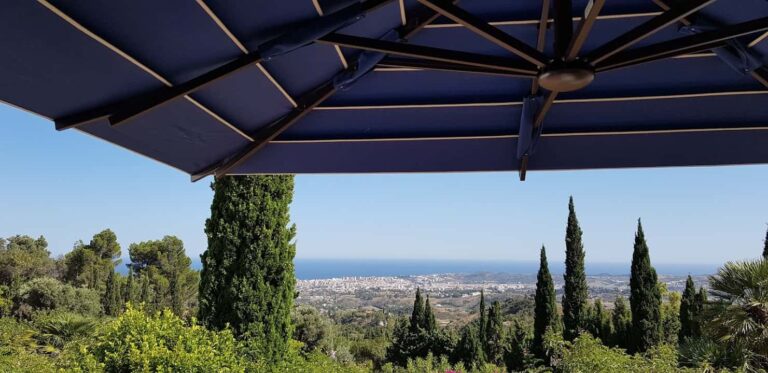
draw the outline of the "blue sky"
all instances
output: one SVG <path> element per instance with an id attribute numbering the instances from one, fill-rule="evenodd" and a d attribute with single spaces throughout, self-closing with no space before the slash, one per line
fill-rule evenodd
<path id="1" fill-rule="evenodd" d="M 435 258 L 481 260 L 536 260 L 541 243 L 547 245 L 550 261 L 562 260 L 568 196 L 573 194 L 584 234 L 588 262 L 629 262 L 637 217 L 642 217 L 654 263 L 720 263 L 726 260 L 756 257 L 760 253 L 768 219 L 768 166 L 721 167 L 529 173 L 528 182 L 518 182 L 516 173 L 485 173 L 297 176 L 292 216 L 298 227 L 298 258 Z M 51 122 L 10 107 L 0 106 L 0 238 L 16 234 L 45 235 L 54 255 L 65 254 L 79 238 L 85 241 L 105 227 L 116 231 L 126 256 L 128 244 L 172 234 L 182 238 L 189 256 L 196 257 L 206 248 L 203 227 L 212 196 L 208 180 L 192 184 L 186 174 L 78 132 L 56 132 Z"/>

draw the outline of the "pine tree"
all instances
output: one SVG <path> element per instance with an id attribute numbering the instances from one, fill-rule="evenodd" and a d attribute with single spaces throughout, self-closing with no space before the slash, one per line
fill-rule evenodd
<path id="1" fill-rule="evenodd" d="M 563 335 L 566 340 L 572 340 L 578 335 L 580 330 L 584 328 L 584 321 L 583 314 L 585 310 L 588 295 L 588 291 L 584 266 L 585 254 L 582 241 L 582 232 L 576 215 L 572 196 L 569 200 L 569 213 L 566 234 L 566 255 L 564 281 L 564 293 L 562 301 L 563 309 L 563 318 L 564 328 Z"/>
<path id="2" fill-rule="evenodd" d="M 489 309 L 486 329 L 486 333 L 484 337 L 486 358 L 488 362 L 499 365 L 503 364 L 504 356 L 504 341 L 505 337 L 502 316 L 501 306 L 499 301 L 494 301 Z"/>
<path id="3" fill-rule="evenodd" d="M 199 318 L 204 325 L 213 329 L 222 329 L 229 326 L 238 337 L 247 339 L 257 354 L 268 361 L 281 358 L 287 349 L 292 330 L 290 316 L 295 296 L 295 281 L 293 259 L 295 255 L 295 226 L 290 225 L 289 208 L 293 193 L 293 175 L 267 175 L 263 176 L 228 176 L 213 182 L 214 197 L 211 207 L 211 216 L 206 222 L 205 230 L 208 240 L 208 247 L 202 256 L 199 293 Z"/>
<path id="4" fill-rule="evenodd" d="M 559 316 L 557 310 L 555 293 L 553 281 L 549 271 L 545 248 L 542 246 L 540 253 L 540 267 L 538 271 L 537 278 L 535 298 L 534 321 L 534 333 L 532 351 L 540 358 L 544 358 L 545 351 L 543 344 L 543 338 L 548 329 L 556 331 L 559 330 Z"/>
<path id="5" fill-rule="evenodd" d="M 612 315 L 613 336 L 612 341 L 613 345 L 624 349 L 628 349 L 631 343 L 632 316 L 624 297 L 618 296 L 614 303 L 614 309 Z"/>
<path id="6" fill-rule="evenodd" d="M 484 295 L 484 291 L 485 290 L 481 289 L 479 309 L 479 325 L 478 332 L 479 336 L 483 336 L 486 334 L 487 318 L 485 303 Z"/>
<path id="7" fill-rule="evenodd" d="M 688 275 L 685 288 L 681 298 L 680 311 L 680 330 L 678 338 L 680 342 L 684 342 L 686 338 L 695 337 L 694 333 L 695 325 L 694 327 L 696 310 L 696 291 L 694 283 L 691 276 Z"/>
<path id="8" fill-rule="evenodd" d="M 416 332 L 420 328 L 424 329 L 425 309 L 424 302 L 419 288 L 417 288 L 412 313 L 410 320 L 410 328 L 412 332 Z"/>
<path id="9" fill-rule="evenodd" d="M 425 304 L 424 309 L 424 323 L 423 328 L 427 333 L 432 334 L 436 332 L 437 328 L 435 316 L 431 307 L 430 302 L 429 296 L 427 295 Z"/>
<path id="10" fill-rule="evenodd" d="M 630 301 L 632 316 L 632 343 L 630 347 L 630 352 L 644 352 L 661 342 L 661 298 L 656 271 L 651 265 L 649 251 L 640 220 L 639 219 L 635 241 L 631 270 L 630 287 L 631 292 Z"/>

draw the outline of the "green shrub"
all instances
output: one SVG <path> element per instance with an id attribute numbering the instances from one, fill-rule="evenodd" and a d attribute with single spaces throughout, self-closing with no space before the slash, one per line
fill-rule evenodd
<path id="1" fill-rule="evenodd" d="M 20 322 L 13 318 L 0 318 L 0 356 L 14 355 L 20 353 L 34 351 L 37 346 L 36 342 L 34 338 L 35 332 L 29 325 Z"/>
<path id="2" fill-rule="evenodd" d="M 218 332 L 209 331 L 198 325 L 186 325 L 184 321 L 168 310 L 152 315 L 145 314 L 142 309 L 135 309 L 129 305 L 123 315 L 99 328 L 96 337 L 86 343 L 79 344 L 64 356 L 62 364 L 72 371 L 90 372 L 95 371 L 124 372 L 245 372 L 245 362 L 239 357 L 238 344 L 229 330 Z"/>
<path id="3" fill-rule="evenodd" d="M 0 355 L 0 372 L 7 373 L 54 372 L 56 368 L 54 364 L 54 360 L 48 357 L 31 353 L 26 353 L 22 352 L 10 355 Z"/>
<path id="4" fill-rule="evenodd" d="M 33 354 L 38 346 L 34 338 L 35 330 L 28 325 L 11 318 L 0 318 L 0 371 L 5 373 L 28 372 L 45 372 L 54 371 L 53 361 L 45 356 Z"/>
<path id="5" fill-rule="evenodd" d="M 96 319 L 69 312 L 55 312 L 51 313 L 36 315 L 33 324 L 36 329 L 35 338 L 40 347 L 38 351 L 45 353 L 58 354 L 64 347 L 67 343 L 93 335 L 98 324 Z"/>
<path id="6" fill-rule="evenodd" d="M 247 370 L 262 373 L 366 373 L 371 371 L 370 366 L 359 365 L 352 363 L 341 363 L 317 351 L 306 354 L 302 354 L 303 345 L 300 341 L 290 340 L 288 351 L 282 360 L 276 363 L 270 363 L 262 361 L 256 363 Z"/>
<path id="7" fill-rule="evenodd" d="M 572 343 L 560 341 L 558 346 L 554 348 L 553 364 L 556 371 L 563 372 L 588 372 L 592 373 L 607 372 L 654 372 L 658 373 L 669 372 L 682 372 L 689 371 L 684 368 L 678 368 L 677 353 L 673 347 L 665 345 L 652 349 L 644 355 L 628 355 L 623 349 L 606 347 L 597 339 L 588 334 L 582 334 Z"/>
<path id="8" fill-rule="evenodd" d="M 90 289 L 74 287 L 68 284 L 64 284 L 53 278 L 42 277 L 33 279 L 21 285 L 15 298 L 14 307 L 14 313 L 18 316 L 24 318 L 31 318 L 34 313 L 41 311 L 50 311 L 54 310 L 65 311 L 94 316 L 101 313 L 100 297 L 97 291 Z"/>

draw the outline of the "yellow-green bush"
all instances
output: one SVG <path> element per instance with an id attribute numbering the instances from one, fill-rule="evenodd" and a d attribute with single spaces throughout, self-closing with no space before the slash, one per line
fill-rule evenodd
<path id="1" fill-rule="evenodd" d="M 66 369 L 77 372 L 96 372 L 101 371 L 124 372 L 244 372 L 246 365 L 238 352 L 239 346 L 229 330 L 218 332 L 210 331 L 193 323 L 189 326 L 181 319 L 168 310 L 151 315 L 129 306 L 126 311 L 118 318 L 100 328 L 94 338 L 85 344 L 75 344 L 62 358 L 62 364 Z"/>

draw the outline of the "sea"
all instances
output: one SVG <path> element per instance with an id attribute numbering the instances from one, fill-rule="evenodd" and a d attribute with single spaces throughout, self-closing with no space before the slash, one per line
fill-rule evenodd
<path id="1" fill-rule="evenodd" d="M 395 259 L 320 259 L 298 258 L 294 260 L 296 277 L 301 280 L 349 277 L 363 277 L 404 276 L 451 273 L 492 273 L 535 274 L 538 269 L 538 261 L 524 261 L 502 260 L 491 261 L 467 260 L 429 260 L 421 259 L 415 260 Z M 658 274 L 680 276 L 689 275 L 708 275 L 716 272 L 719 264 L 671 264 L 662 263 L 654 265 Z M 585 268 L 588 275 L 628 275 L 630 271 L 630 263 L 586 263 Z M 550 270 L 553 274 L 562 274 L 564 270 L 564 263 L 549 262 Z M 192 263 L 192 267 L 199 270 L 201 266 L 200 260 L 196 257 Z"/>

